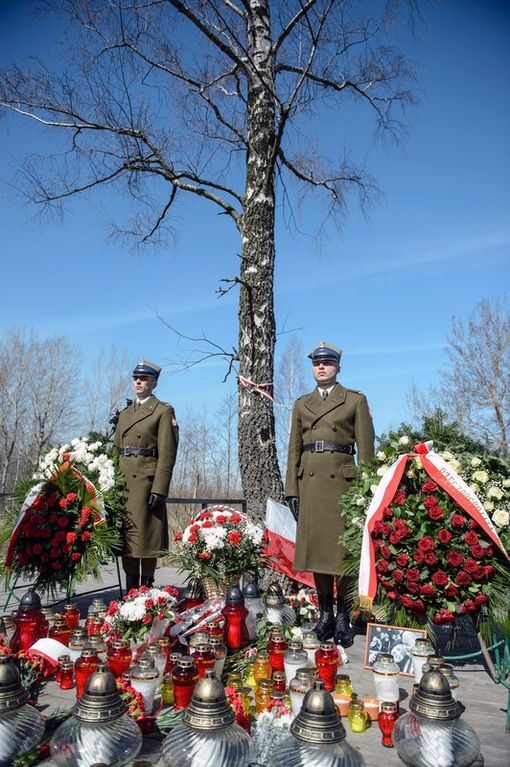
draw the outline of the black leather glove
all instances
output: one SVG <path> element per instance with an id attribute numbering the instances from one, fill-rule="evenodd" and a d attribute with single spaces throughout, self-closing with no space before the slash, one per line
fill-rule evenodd
<path id="1" fill-rule="evenodd" d="M 291 496 L 284 498 L 296 522 L 298 521 L 299 513 L 299 497 Z"/>
<path id="2" fill-rule="evenodd" d="M 148 509 L 152 512 L 157 510 L 163 506 L 165 501 L 165 495 L 154 493 L 150 493 L 148 500 Z"/>

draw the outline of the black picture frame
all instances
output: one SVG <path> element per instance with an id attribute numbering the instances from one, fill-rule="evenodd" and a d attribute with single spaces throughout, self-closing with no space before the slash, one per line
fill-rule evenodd
<path id="1" fill-rule="evenodd" d="M 427 631 L 423 629 L 411 628 L 375 623 L 367 623 L 364 660 L 364 669 L 370 669 L 380 653 L 391 653 L 399 668 L 401 674 L 408 676 L 413 676 L 412 656 L 411 651 L 417 638 L 427 638 Z"/>

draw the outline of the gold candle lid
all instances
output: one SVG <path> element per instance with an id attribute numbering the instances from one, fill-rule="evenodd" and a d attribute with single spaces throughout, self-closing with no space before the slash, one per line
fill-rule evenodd
<path id="1" fill-rule="evenodd" d="M 257 685 L 262 689 L 271 690 L 274 688 L 275 684 L 275 680 L 273 679 L 265 678 L 261 678 L 260 680 L 259 678 Z"/>
<path id="2" fill-rule="evenodd" d="M 112 673 L 107 670 L 103 663 L 88 679 L 83 696 L 79 699 L 73 708 L 73 716 L 79 720 L 91 722 L 107 722 L 118 718 L 124 714 L 127 707 L 118 693 L 116 681 Z"/>
<path id="3" fill-rule="evenodd" d="M 437 669 L 433 669 L 424 673 L 421 680 L 418 688 L 411 698 L 409 704 L 409 709 L 426 718 L 438 721 L 450 721 L 458 718 L 462 715 L 463 708 L 452 696 L 449 683 L 446 677 Z"/>
<path id="4" fill-rule="evenodd" d="M 22 686 L 19 672 L 10 654 L 5 655 L 0 655 L 0 713 L 5 712 L 11 712 L 22 707 L 28 701 L 29 697 L 28 691 Z"/>
<path id="5" fill-rule="evenodd" d="M 213 670 L 208 669 L 203 678 L 198 681 L 194 689 L 191 702 L 183 713 L 182 721 L 193 729 L 206 730 L 215 730 L 222 729 L 232 724 L 235 719 L 235 713 L 227 701 L 223 685 L 215 675 Z"/>
<path id="6" fill-rule="evenodd" d="M 290 731 L 295 737 L 307 743 L 320 744 L 335 743 L 344 740 L 346 733 L 337 712 L 333 698 L 324 688 L 324 681 L 316 680 L 312 689 L 305 694 L 301 709 L 291 724 Z"/>

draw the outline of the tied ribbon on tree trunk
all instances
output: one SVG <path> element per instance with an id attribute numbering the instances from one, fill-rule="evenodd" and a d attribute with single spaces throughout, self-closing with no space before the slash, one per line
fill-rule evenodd
<path id="1" fill-rule="evenodd" d="M 22 528 L 22 524 L 26 514 L 40 496 L 45 484 L 55 479 L 58 474 L 68 470 L 71 464 L 67 461 L 59 466 L 50 478 L 39 483 L 31 489 L 24 500 L 9 540 L 8 549 L 5 561 L 5 567 L 10 569 L 14 556 L 15 545 Z M 89 497 L 88 502 L 94 512 L 95 520 L 95 525 L 105 521 L 104 508 L 100 495 L 93 484 L 81 473 L 73 467 L 72 472 L 75 477 L 85 485 Z"/>
<path id="2" fill-rule="evenodd" d="M 396 460 L 384 475 L 378 485 L 368 509 L 363 534 L 359 576 L 359 590 L 360 606 L 365 609 L 371 609 L 377 590 L 377 575 L 375 565 L 375 555 L 372 537 L 375 523 L 382 519 L 384 510 L 391 502 L 398 488 L 409 460 L 418 458 L 423 468 L 430 478 L 448 494 L 484 531 L 487 535 L 499 548 L 508 560 L 510 558 L 499 537 L 493 524 L 477 496 L 460 476 L 436 453 L 432 449 L 432 440 L 415 445 L 415 452 L 402 455 Z"/>

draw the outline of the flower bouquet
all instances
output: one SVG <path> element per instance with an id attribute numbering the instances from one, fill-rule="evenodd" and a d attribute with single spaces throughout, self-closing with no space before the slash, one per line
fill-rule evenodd
<path id="1" fill-rule="evenodd" d="M 489 638 L 495 627 L 510 634 L 510 611 L 508 597 L 509 560 L 506 553 L 510 542 L 509 516 L 505 507 L 510 501 L 510 466 L 460 436 L 451 426 L 438 428 L 436 424 L 435 452 L 430 452 L 421 442 L 423 435 L 414 433 L 406 426 L 384 438 L 374 461 L 361 466 L 353 487 L 342 499 L 341 508 L 346 520 L 346 531 L 341 540 L 349 553 L 343 564 L 343 572 L 353 574 L 361 569 L 360 586 L 365 582 L 385 611 L 387 623 L 412 626 L 426 621 L 439 624 L 453 622 L 459 614 L 471 614 L 484 637 Z M 416 451 L 404 452 L 416 443 Z"/>
<path id="2" fill-rule="evenodd" d="M 296 617 L 296 624 L 300 626 L 316 620 L 318 612 L 318 602 L 315 590 L 305 587 L 298 590 L 297 593 L 288 595 L 286 598 L 291 608 L 295 611 Z"/>
<path id="3" fill-rule="evenodd" d="M 50 451 L 41 461 L 29 487 L 25 483 L 21 492 L 18 487 L 19 513 L 10 535 L 5 567 L 7 584 L 12 574 L 35 579 L 35 589 L 50 591 L 60 587 L 71 594 L 75 583 L 83 580 L 90 573 L 99 578 L 101 561 L 112 557 L 113 550 L 120 542 L 119 533 L 105 522 L 105 503 L 114 507 L 118 505 L 121 491 L 113 463 L 102 451 L 102 442 L 88 443 L 84 440 L 74 440 L 71 444 Z"/>
<path id="4" fill-rule="evenodd" d="M 246 515 L 225 506 L 213 506 L 202 512 L 181 532 L 175 534 L 170 555 L 171 564 L 179 568 L 179 571 L 187 573 L 189 580 L 203 580 L 210 577 L 217 584 L 240 577 L 242 573 L 249 572 L 257 577 L 261 564 L 264 532 L 261 526 L 250 521 Z"/>
<path id="5" fill-rule="evenodd" d="M 115 633 L 125 639 L 138 643 L 143 642 L 151 635 L 155 638 L 163 635 L 176 614 L 175 608 L 177 603 L 178 590 L 170 586 L 166 586 L 161 589 L 141 586 L 138 590 L 134 589 L 128 592 L 124 599 L 110 602 L 106 614 L 104 625 L 104 630 L 106 634 Z"/>

